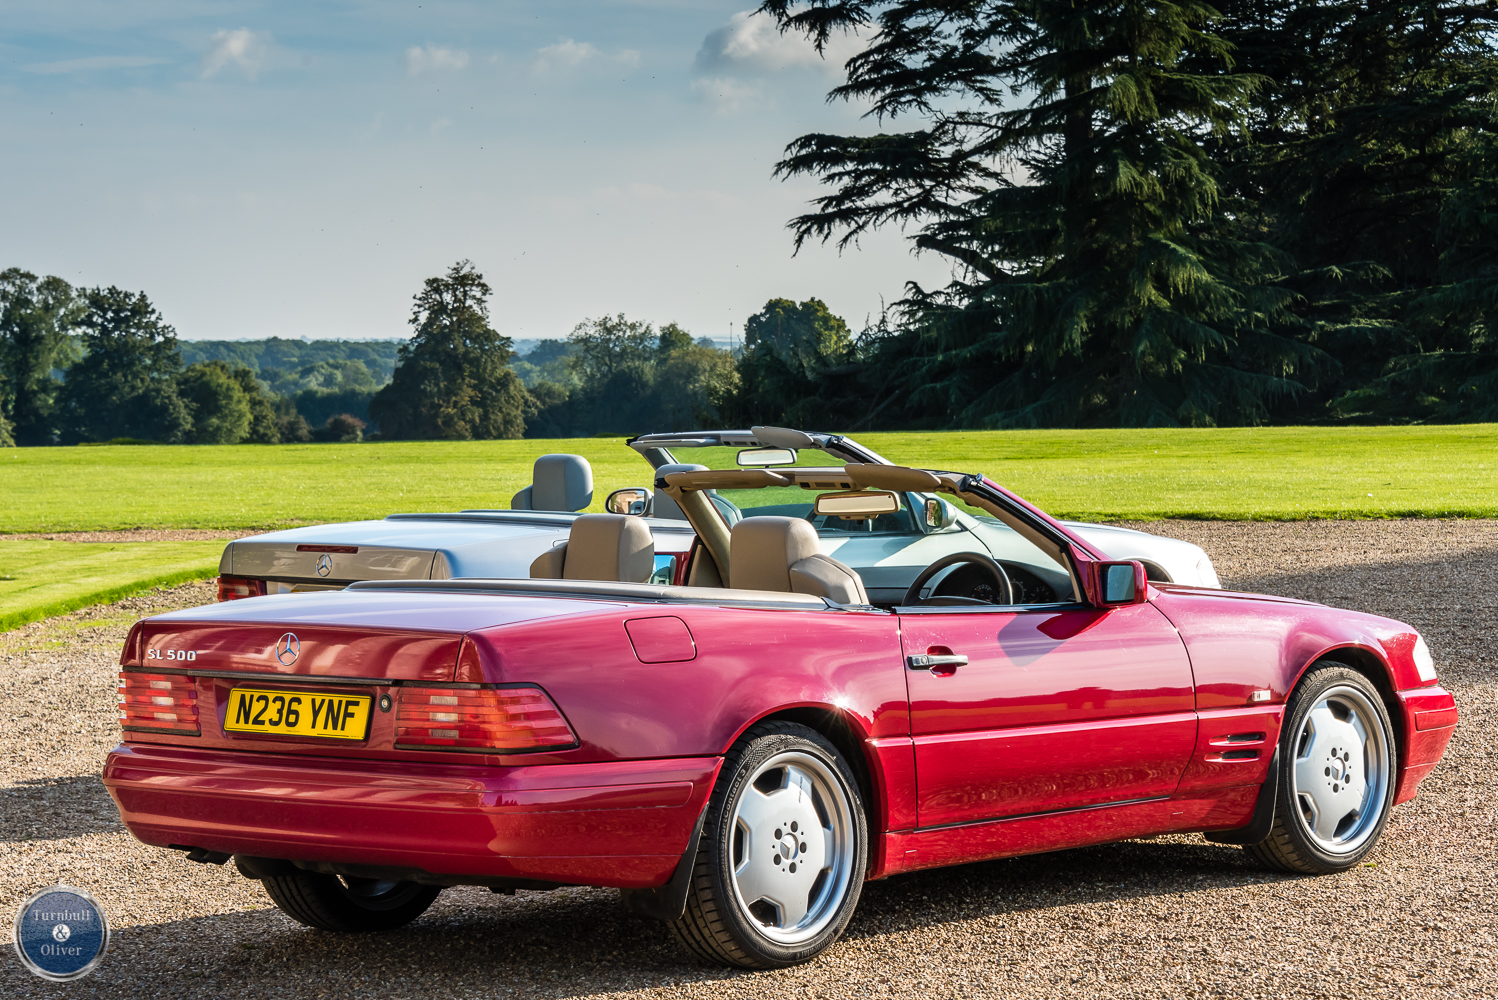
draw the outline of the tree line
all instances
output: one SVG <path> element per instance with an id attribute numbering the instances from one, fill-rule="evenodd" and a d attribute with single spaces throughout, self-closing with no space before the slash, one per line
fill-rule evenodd
<path id="1" fill-rule="evenodd" d="M 376 392 L 375 378 L 360 360 L 318 361 L 294 371 L 261 371 L 217 357 L 185 362 L 182 342 L 144 292 L 130 292 L 113 286 L 79 290 L 57 277 L 39 277 L 19 267 L 0 272 L 0 445 L 72 445 L 89 442 L 152 442 L 200 445 L 360 440 L 365 422 L 348 412 Z"/>
<path id="2" fill-rule="evenodd" d="M 496 332 L 489 323 L 490 287 L 469 261 L 459 261 L 443 276 L 427 279 L 412 306 L 413 338 L 400 348 L 393 379 L 374 397 L 369 410 L 382 438 L 449 439 L 519 437 L 564 437 L 694 428 L 722 422 L 740 386 L 733 354 L 692 336 L 675 323 L 655 326 L 620 315 L 581 322 L 565 340 L 541 344 L 522 361 L 515 354 L 512 339 Z"/>
<path id="3" fill-rule="evenodd" d="M 488 284 L 470 262 L 460 260 L 443 275 L 427 279 L 413 301 L 411 339 L 399 345 L 288 341 L 275 338 L 253 344 L 181 340 L 144 293 L 112 288 L 73 289 L 66 281 L 13 268 L 0 273 L 0 444 L 28 446 L 96 442 L 147 442 L 216 444 L 362 440 L 366 435 L 389 440 L 590 436 L 725 425 L 770 408 L 796 413 L 792 396 L 800 384 L 785 380 L 781 355 L 798 370 L 851 348 L 847 325 L 818 301 L 773 300 L 745 325 L 745 348 L 732 353 L 669 322 L 659 327 L 618 314 L 581 322 L 565 340 L 542 341 L 523 359 L 490 323 Z"/>
<path id="4" fill-rule="evenodd" d="M 743 348 L 723 351 L 707 338 L 696 338 L 673 321 L 658 327 L 620 314 L 582 321 L 564 340 L 541 344 L 523 359 L 515 358 L 512 340 L 494 331 L 489 322 L 490 288 L 470 262 L 461 261 L 440 277 L 429 278 L 415 300 L 411 320 L 415 336 L 400 348 L 393 379 L 375 397 L 368 408 L 382 438 L 568 437 L 695 429 L 797 420 L 818 413 L 801 394 L 820 370 L 857 351 L 848 326 L 819 300 L 774 299 L 745 323 Z"/>

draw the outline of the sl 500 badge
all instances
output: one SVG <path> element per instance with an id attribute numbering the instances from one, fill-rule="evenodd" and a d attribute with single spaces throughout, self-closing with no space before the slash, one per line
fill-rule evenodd
<path id="1" fill-rule="evenodd" d="M 79 979 L 93 971 L 104 958 L 109 940 L 108 924 L 104 912 L 91 895 L 84 890 L 64 885 L 54 885 L 34 894 L 20 906 L 14 921 L 14 945 L 21 962 L 36 976 L 55 981 L 69 981 Z"/>

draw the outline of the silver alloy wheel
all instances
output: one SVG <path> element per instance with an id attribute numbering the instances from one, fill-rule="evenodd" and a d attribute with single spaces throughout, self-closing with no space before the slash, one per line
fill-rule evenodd
<path id="1" fill-rule="evenodd" d="M 1296 749 L 1291 776 L 1291 802 L 1305 832 L 1320 850 L 1332 855 L 1352 854 L 1378 829 L 1390 779 L 1391 753 L 1377 710 L 1364 693 L 1351 686 L 1339 685 L 1326 691 L 1306 715 L 1294 745 Z"/>
<path id="2" fill-rule="evenodd" d="M 736 904 L 767 939 L 783 945 L 794 945 L 814 938 L 835 918 L 853 877 L 854 827 L 849 796 L 833 766 L 803 751 L 789 750 L 766 759 L 743 786 L 732 808 L 731 878 Z"/>

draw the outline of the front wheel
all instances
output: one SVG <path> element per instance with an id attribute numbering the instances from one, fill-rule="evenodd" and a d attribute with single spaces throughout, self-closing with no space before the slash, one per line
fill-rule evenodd
<path id="1" fill-rule="evenodd" d="M 1290 699 L 1280 742 L 1280 772 L 1275 821 L 1268 838 L 1245 849 L 1265 864 L 1286 871 L 1315 874 L 1343 871 L 1353 866 L 1373 849 L 1386 823 L 1393 802 L 1396 752 L 1388 713 L 1376 688 L 1361 674 L 1342 664 L 1323 663 L 1306 675 Z"/>
<path id="2" fill-rule="evenodd" d="M 816 731 L 794 723 L 774 722 L 752 728 L 730 751 L 709 804 L 684 916 L 672 924 L 674 934 L 689 950 L 710 961 L 750 968 L 778 968 L 810 960 L 831 945 L 844 932 L 858 901 L 867 864 L 867 826 L 856 779 L 838 751 Z"/>
<path id="3" fill-rule="evenodd" d="M 279 908 L 294 919 L 311 927 L 334 932 L 364 932 L 390 930 L 403 926 L 420 916 L 433 902 L 443 888 L 405 881 L 381 880 L 298 871 L 291 874 L 267 876 L 261 879 L 264 888 Z"/>

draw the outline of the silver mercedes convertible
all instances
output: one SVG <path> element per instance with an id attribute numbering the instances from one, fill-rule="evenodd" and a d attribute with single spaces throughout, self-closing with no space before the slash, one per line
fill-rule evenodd
<path id="1" fill-rule="evenodd" d="M 509 509 L 474 509 L 448 513 L 394 513 L 383 519 L 302 527 L 243 538 L 227 544 L 219 564 L 219 600 L 336 589 L 363 580 L 484 578 L 526 578 L 536 557 L 567 540 L 572 522 L 594 503 L 592 468 L 581 455 L 549 454 L 535 461 L 532 484 L 513 496 Z M 1002 522 L 935 494 L 901 493 L 899 509 L 875 517 L 851 519 L 819 515 L 799 489 L 715 491 L 708 497 L 729 527 L 743 518 L 766 515 L 804 517 L 815 526 L 825 553 L 856 569 L 874 605 L 904 604 L 912 588 L 927 593 L 983 588 L 982 564 L 1001 566 L 1014 592 L 1013 603 L 1046 603 L 1055 599 L 1050 567 L 1030 565 L 1025 544 Z M 757 468 L 894 464 L 847 436 L 757 425 L 749 429 L 647 434 L 625 442 L 642 457 L 641 478 L 651 484 L 614 489 L 602 504 L 607 511 L 643 517 L 654 538 L 655 561 L 648 582 L 678 585 L 697 535 L 674 501 L 662 491 L 666 474 L 734 466 Z M 1197 545 L 1134 530 L 1090 523 L 1065 523 L 1114 559 L 1141 561 L 1150 580 L 1214 588 L 1221 586 L 1209 557 Z M 922 573 L 941 562 L 936 574 Z"/>

